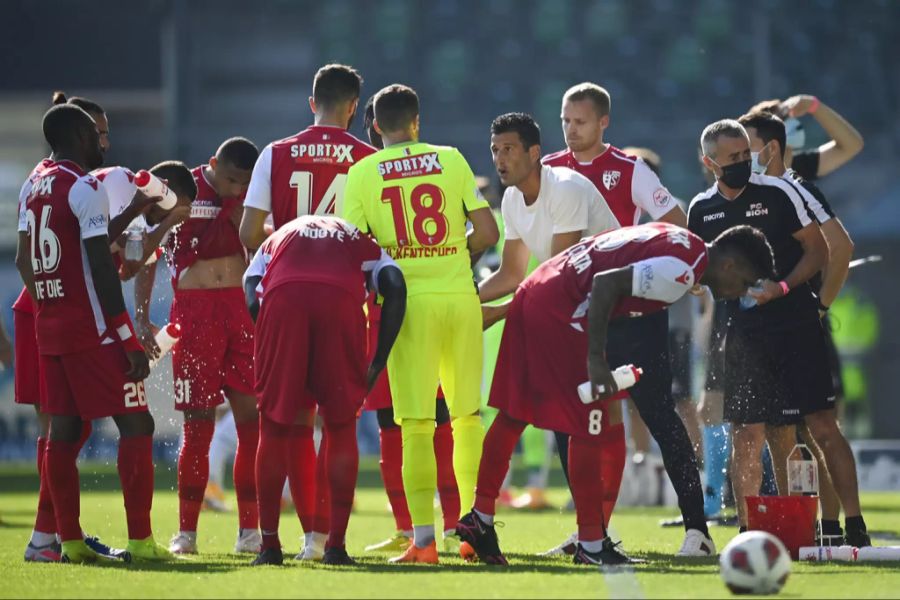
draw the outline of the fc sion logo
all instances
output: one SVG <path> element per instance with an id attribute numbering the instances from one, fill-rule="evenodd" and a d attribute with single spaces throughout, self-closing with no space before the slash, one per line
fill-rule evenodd
<path id="1" fill-rule="evenodd" d="M 617 185 L 619 181 L 621 176 L 621 171 L 607 170 L 603 172 L 602 179 L 603 183 L 607 190 L 611 190 Z"/>

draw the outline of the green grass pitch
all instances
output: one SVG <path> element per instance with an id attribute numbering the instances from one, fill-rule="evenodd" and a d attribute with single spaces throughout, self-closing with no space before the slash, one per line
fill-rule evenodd
<path id="1" fill-rule="evenodd" d="M 356 568 L 332 568 L 287 561 L 284 567 L 249 568 L 251 556 L 231 554 L 237 528 L 235 514 L 201 513 L 199 542 L 202 555 L 173 563 L 96 566 L 25 564 L 21 557 L 33 523 L 36 494 L 28 488 L 37 482 L 26 467 L 0 469 L 0 560 L 2 576 L 0 598 L 118 597 L 123 598 L 175 597 L 182 598 L 320 598 L 343 597 L 357 598 L 410 597 L 445 598 L 545 598 L 549 597 L 590 598 L 624 597 L 713 598 L 729 595 L 719 579 L 716 559 L 674 559 L 683 536 L 680 529 L 660 529 L 658 519 L 674 515 L 670 509 L 618 509 L 611 524 L 630 554 L 647 559 L 649 563 L 634 566 L 633 574 L 604 575 L 598 569 L 576 566 L 565 559 L 538 559 L 534 554 L 556 544 L 574 529 L 574 513 L 555 511 L 536 513 L 504 512 L 497 518 L 506 524 L 499 532 L 501 544 L 512 565 L 506 569 L 466 564 L 458 557 L 441 554 L 441 566 L 397 566 L 385 564 L 389 555 L 363 554 L 363 547 L 390 535 L 394 528 L 373 464 L 365 465 L 348 535 L 348 551 L 361 562 Z M 900 564 L 795 564 L 782 596 L 793 598 L 884 598 L 900 596 Z M 114 485 L 114 472 L 103 468 L 97 476 L 86 466 L 82 470 L 82 487 L 100 487 L 102 491 L 82 491 L 81 521 L 86 530 L 115 546 L 125 545 L 125 524 L 121 496 Z M 879 544 L 896 544 L 900 531 L 900 493 L 863 495 L 867 521 Z M 157 539 L 165 543 L 177 528 L 177 497 L 172 490 L 159 488 L 154 499 L 153 522 Z M 282 515 L 281 535 L 287 557 L 299 550 L 300 527 L 292 512 Z M 735 533 L 734 529 L 712 528 L 712 535 L 720 550 Z M 558 504 L 564 503 L 564 491 L 556 487 L 550 497 Z M 157 484 L 163 488 L 171 484 L 171 476 L 161 475 Z"/>

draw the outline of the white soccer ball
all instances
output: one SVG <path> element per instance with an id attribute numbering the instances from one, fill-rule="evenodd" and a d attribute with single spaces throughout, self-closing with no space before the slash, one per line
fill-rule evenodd
<path id="1" fill-rule="evenodd" d="M 729 542 L 720 555 L 720 576 L 731 592 L 735 594 L 775 594 L 781 590 L 790 573 L 791 565 L 790 555 L 781 541 L 771 534 L 761 531 L 748 531 L 737 536 Z"/>

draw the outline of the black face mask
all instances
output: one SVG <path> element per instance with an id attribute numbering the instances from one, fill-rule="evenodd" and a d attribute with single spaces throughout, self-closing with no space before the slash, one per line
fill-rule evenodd
<path id="1" fill-rule="evenodd" d="M 742 189 L 748 184 L 751 174 L 751 160 L 744 161 L 721 167 L 722 174 L 719 178 L 720 181 L 730 188 L 735 189 Z"/>

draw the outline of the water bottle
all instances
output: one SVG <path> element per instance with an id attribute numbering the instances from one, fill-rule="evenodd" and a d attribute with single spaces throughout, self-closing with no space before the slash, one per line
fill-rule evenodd
<path id="1" fill-rule="evenodd" d="M 158 357 L 150 362 L 150 369 L 154 368 L 160 361 L 166 353 L 170 351 L 180 338 L 181 331 L 179 325 L 175 323 L 169 323 L 161 328 L 154 338 L 158 347 L 159 347 L 160 353 Z"/>
<path id="2" fill-rule="evenodd" d="M 632 364 L 627 364 L 619 367 L 612 372 L 613 377 L 619 391 L 629 388 L 636 384 L 643 372 L 641 368 L 636 367 Z M 578 393 L 581 400 L 584 404 L 589 404 L 595 401 L 591 387 L 591 382 L 587 381 L 578 386 Z M 600 386 L 600 392 L 604 391 L 603 386 Z"/>
<path id="3" fill-rule="evenodd" d="M 787 461 L 788 471 L 789 495 L 818 495 L 819 489 L 817 463 L 815 458 L 805 444 L 796 444 L 789 455 Z"/>
<path id="4" fill-rule="evenodd" d="M 758 303 L 756 298 L 749 293 L 763 293 L 762 280 L 758 280 L 754 286 L 748 289 L 748 293 L 740 298 L 740 306 L 742 310 L 747 310 L 757 306 Z"/>
<path id="5" fill-rule="evenodd" d="M 144 229 L 138 224 L 133 223 L 126 229 L 127 239 L 125 246 L 125 259 L 129 261 L 142 261 L 144 250 Z"/>
<path id="6" fill-rule="evenodd" d="M 163 210 L 169 210 L 173 208 L 177 202 L 177 195 L 161 180 L 146 170 L 141 170 L 135 176 L 134 183 L 143 193 L 149 197 L 162 197 L 157 203 Z"/>

